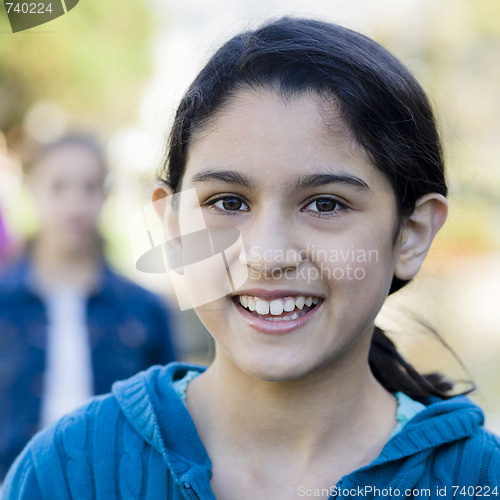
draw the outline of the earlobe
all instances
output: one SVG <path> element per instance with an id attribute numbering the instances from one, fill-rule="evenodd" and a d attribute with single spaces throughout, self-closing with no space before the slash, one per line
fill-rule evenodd
<path id="1" fill-rule="evenodd" d="M 437 233 L 444 223 L 446 219 L 448 208 L 448 204 L 446 199 L 443 195 L 436 193 L 430 193 L 423 196 L 417 200 L 413 213 L 404 223 L 401 234 L 395 271 L 395 276 L 402 280 L 410 280 L 416 275 L 422 264 Z"/>

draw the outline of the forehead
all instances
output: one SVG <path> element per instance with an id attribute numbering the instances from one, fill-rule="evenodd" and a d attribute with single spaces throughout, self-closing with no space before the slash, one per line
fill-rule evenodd
<path id="1" fill-rule="evenodd" d="M 101 160 L 94 151 L 87 147 L 77 144 L 67 144 L 53 149 L 47 152 L 39 161 L 34 164 L 31 175 L 39 180 L 43 178 L 48 181 L 56 179 L 77 180 L 87 181 L 93 179 L 100 179 L 104 177 L 105 173 Z"/>
<path id="2" fill-rule="evenodd" d="M 341 117 L 340 108 L 334 96 L 321 95 L 315 92 L 287 93 L 278 92 L 268 87 L 245 87 L 227 99 L 223 106 L 210 117 L 199 129 L 194 131 L 191 141 L 191 148 L 201 140 L 222 131 L 226 134 L 229 129 L 242 131 L 245 127 L 247 132 L 252 128 L 261 130 L 268 136 L 267 129 L 273 129 L 277 134 L 286 132 L 290 136 L 300 133 L 305 134 L 310 130 L 329 142 L 333 140 L 352 141 L 352 135 L 346 123 Z M 302 117 L 299 123 L 289 120 L 298 116 Z"/>
<path id="3" fill-rule="evenodd" d="M 245 89 L 236 94 L 193 138 L 188 154 L 184 181 L 189 182 L 189 178 L 204 169 L 217 170 L 244 170 L 246 174 L 260 178 L 263 183 L 281 186 L 293 176 L 298 176 L 311 171 L 321 171 L 334 173 L 353 174 L 368 180 L 375 178 L 382 184 L 386 181 L 385 176 L 376 169 L 365 152 L 354 140 L 351 132 L 342 118 L 338 106 L 333 98 L 328 99 L 315 93 L 304 93 L 287 97 L 267 89 Z"/>

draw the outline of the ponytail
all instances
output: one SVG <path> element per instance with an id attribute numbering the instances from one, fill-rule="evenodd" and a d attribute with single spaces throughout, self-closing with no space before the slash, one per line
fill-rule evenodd
<path id="1" fill-rule="evenodd" d="M 456 395 L 450 393 L 454 386 L 452 382 L 439 373 L 435 372 L 424 375 L 421 374 L 400 355 L 394 344 L 379 327 L 375 327 L 369 354 L 369 364 L 373 374 L 378 381 L 390 392 L 395 392 L 400 391 L 414 398 L 437 397 L 444 399 L 448 399 Z M 475 389 L 474 385 L 470 389 L 460 394 L 466 394 Z"/>

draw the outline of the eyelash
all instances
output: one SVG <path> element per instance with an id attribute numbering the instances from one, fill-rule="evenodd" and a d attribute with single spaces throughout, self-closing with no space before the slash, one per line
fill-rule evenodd
<path id="1" fill-rule="evenodd" d="M 346 212 L 349 210 L 346 205 L 335 198 L 336 197 L 322 195 L 307 201 L 301 211 L 306 212 L 318 218 L 328 218 L 337 217 L 342 212 Z M 219 214 L 228 214 L 233 215 L 239 212 L 248 212 L 249 210 L 248 203 L 241 197 L 237 195 L 223 195 L 207 202 L 206 204 L 210 209 Z M 321 200 L 327 200 L 334 203 L 337 208 L 334 210 L 322 212 L 318 210 L 308 210 L 307 207 L 316 202 Z M 226 201 L 230 199 L 234 199 L 240 202 L 248 208 L 241 210 L 227 210 L 215 205 L 221 201 Z"/>
<path id="2" fill-rule="evenodd" d="M 208 205 L 210 210 L 212 210 L 217 213 L 222 214 L 235 214 L 238 212 L 245 212 L 249 211 L 248 204 L 242 197 L 235 195 L 224 195 L 216 198 L 207 202 L 206 205 Z M 229 200 L 230 199 L 234 199 L 240 201 L 243 205 L 247 206 L 247 210 L 227 210 L 216 206 L 217 202 Z"/>
<path id="3" fill-rule="evenodd" d="M 323 218 L 328 218 L 337 217 L 340 213 L 345 212 L 349 210 L 347 206 L 334 197 L 322 195 L 312 199 L 308 200 L 305 206 L 306 207 L 301 210 L 307 212 L 316 217 Z M 307 207 L 316 202 L 321 200 L 327 200 L 334 203 L 337 208 L 334 210 L 322 212 L 318 210 L 308 210 Z"/>

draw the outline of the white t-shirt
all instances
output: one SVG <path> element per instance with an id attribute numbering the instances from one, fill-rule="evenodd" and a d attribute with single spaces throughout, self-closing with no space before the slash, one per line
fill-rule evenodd
<path id="1" fill-rule="evenodd" d="M 44 295 L 48 319 L 48 332 L 46 356 L 46 368 L 44 378 L 44 389 L 42 397 L 40 421 L 41 427 L 47 426 L 65 414 L 83 404 L 93 396 L 93 376 L 90 346 L 86 320 L 86 297 L 73 289 L 62 288 Z"/>

